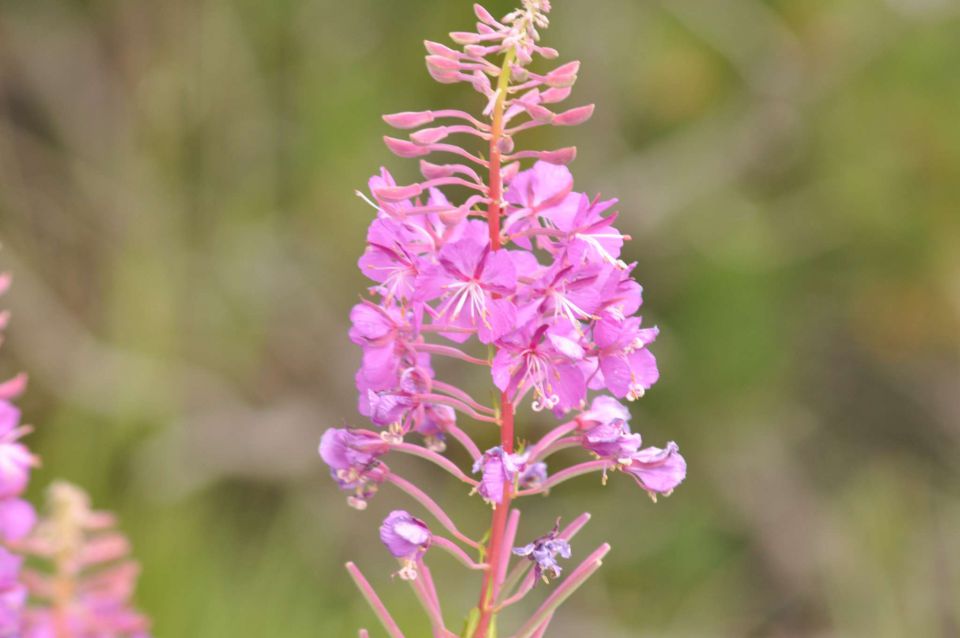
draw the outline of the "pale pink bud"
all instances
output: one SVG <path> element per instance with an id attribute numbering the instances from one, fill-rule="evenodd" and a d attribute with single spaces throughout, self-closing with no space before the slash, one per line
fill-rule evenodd
<path id="1" fill-rule="evenodd" d="M 595 106 L 592 104 L 574 108 L 559 114 L 553 120 L 554 124 L 560 126 L 575 126 L 583 123 L 590 119 L 594 111 Z"/>
<path id="2" fill-rule="evenodd" d="M 541 56 L 546 59 L 555 59 L 559 56 L 559 52 L 555 49 L 550 47 L 540 47 L 538 50 Z"/>
<path id="3" fill-rule="evenodd" d="M 9 272 L 0 273 L 0 295 L 4 294 L 9 288 L 12 281 L 12 276 Z"/>
<path id="4" fill-rule="evenodd" d="M 549 163 L 565 165 L 573 161 L 577 154 L 576 147 L 566 147 L 551 151 L 543 151 L 538 154 L 539 158 Z"/>
<path id="5" fill-rule="evenodd" d="M 452 32 L 448 34 L 455 43 L 462 45 L 475 44 L 480 41 L 478 34 L 470 32 Z"/>
<path id="6" fill-rule="evenodd" d="M 410 140 L 419 145 L 429 145 L 437 142 L 447 137 L 449 133 L 446 126 L 439 126 L 441 127 L 425 128 L 410 135 Z"/>
<path id="7" fill-rule="evenodd" d="M 394 202 L 406 200 L 419 195 L 423 192 L 423 188 L 421 184 L 414 184 L 404 186 L 386 187 L 374 189 L 373 193 L 378 199 L 390 202 Z"/>
<path id="8" fill-rule="evenodd" d="M 459 59 L 459 53 L 453 49 L 443 44 L 431 41 L 424 41 L 425 48 L 429 54 L 455 60 Z"/>
<path id="9" fill-rule="evenodd" d="M 430 55 L 426 57 L 426 62 L 429 74 L 438 82 L 448 84 L 457 82 L 460 78 L 459 76 L 460 66 L 457 61 L 437 55 Z"/>
<path id="10" fill-rule="evenodd" d="M 505 154 L 511 153 L 514 149 L 514 142 L 512 137 L 505 135 L 498 140 L 498 147 L 501 152 Z"/>
<path id="11" fill-rule="evenodd" d="M 475 3 L 473 6 L 474 12 L 478 20 L 488 25 L 495 26 L 498 24 L 497 20 L 483 7 L 479 4 Z"/>
<path id="12" fill-rule="evenodd" d="M 421 173 L 426 179 L 430 180 L 444 177 L 448 177 L 456 173 L 456 168 L 450 165 L 442 165 L 429 162 L 425 160 L 420 160 L 420 169 Z"/>
<path id="13" fill-rule="evenodd" d="M 538 122 L 545 123 L 553 121 L 554 115 L 550 110 L 537 104 L 529 103 L 522 103 L 523 108 L 527 111 L 531 118 Z"/>
<path id="14" fill-rule="evenodd" d="M 434 114 L 430 111 L 413 112 L 409 111 L 392 114 L 384 115 L 383 120 L 389 125 L 399 129 L 409 129 L 418 127 L 431 122 L 434 120 Z"/>
<path id="15" fill-rule="evenodd" d="M 438 214 L 442 222 L 448 225 L 455 225 L 461 223 L 466 217 L 469 211 L 469 207 L 459 207 L 457 208 L 453 208 L 439 212 Z"/>
<path id="16" fill-rule="evenodd" d="M 565 100 L 571 94 L 572 90 L 570 87 L 557 87 L 553 88 L 549 88 L 541 93 L 541 101 L 544 103 L 556 103 Z"/>
<path id="17" fill-rule="evenodd" d="M 574 61 L 563 65 L 552 71 L 545 76 L 545 81 L 548 86 L 555 87 L 567 87 L 571 86 L 576 82 L 578 70 L 580 65 L 579 61 Z"/>
<path id="18" fill-rule="evenodd" d="M 9 400 L 22 394 L 26 389 L 28 377 L 26 373 L 20 373 L 10 379 L 0 383 L 0 400 Z"/>
<path id="19" fill-rule="evenodd" d="M 396 155 L 403 158 L 411 158 L 424 156 L 430 153 L 429 149 L 411 142 L 387 136 L 384 136 L 383 140 L 390 151 Z"/>

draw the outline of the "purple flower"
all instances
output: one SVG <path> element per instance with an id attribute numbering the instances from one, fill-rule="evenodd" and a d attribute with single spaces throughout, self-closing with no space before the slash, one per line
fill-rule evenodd
<path id="1" fill-rule="evenodd" d="M 29 480 L 31 468 L 37 464 L 37 460 L 30 452 L 26 446 L 18 442 L 19 438 L 26 434 L 30 430 L 19 427 L 20 411 L 9 402 L 0 400 L 0 500 L 17 496 L 24 491 Z"/>
<path id="2" fill-rule="evenodd" d="M 442 298 L 435 312 L 437 319 L 453 326 L 475 330 L 481 343 L 490 343 L 514 328 L 516 310 L 507 297 L 514 293 L 516 286 L 516 274 L 513 261 L 505 250 L 492 251 L 488 242 L 470 236 L 443 246 L 438 255 L 437 263 L 425 269 L 422 276 L 417 280 L 417 298 L 426 301 Z M 451 332 L 444 335 L 455 341 L 465 341 L 470 333 Z"/>
<path id="3" fill-rule="evenodd" d="M 562 412 L 581 405 L 586 395 L 586 382 L 577 364 L 585 352 L 577 340 L 564 334 L 558 328 L 542 325 L 530 335 L 521 331 L 508 341 L 503 341 L 493 361 L 492 372 L 494 383 L 503 392 L 517 395 L 515 400 L 519 400 L 526 392 L 532 389 L 534 396 L 532 406 L 534 410 L 553 409 Z"/>
<path id="4" fill-rule="evenodd" d="M 621 469 L 633 476 L 639 485 L 649 493 L 655 501 L 657 494 L 669 495 L 686 477 L 686 463 L 678 448 L 677 444 L 671 441 L 667 443 L 665 449 L 650 447 L 639 451 L 631 458 L 630 463 Z"/>
<path id="5" fill-rule="evenodd" d="M 332 476 L 342 490 L 354 492 L 347 500 L 350 505 L 357 509 L 365 509 L 368 501 L 375 493 L 385 477 L 386 470 L 377 459 L 389 449 L 388 444 L 375 434 L 338 428 L 330 428 L 323 434 L 319 448 L 320 457 L 330 466 Z"/>
<path id="6" fill-rule="evenodd" d="M 416 563 L 423 555 L 431 544 L 432 536 L 428 527 L 423 521 L 402 510 L 394 510 L 386 517 L 380 528 L 380 538 L 392 555 L 403 562 L 403 567 L 398 574 L 405 580 L 414 580 L 416 576 Z"/>
<path id="7" fill-rule="evenodd" d="M 521 232 L 534 225 L 538 216 L 563 203 L 571 192 L 573 185 L 573 176 L 567 167 L 538 160 L 531 169 L 519 172 L 512 180 L 503 198 L 515 207 L 507 217 L 504 226 L 510 234 Z M 529 242 L 517 242 L 522 246 L 529 248 Z M 572 202 L 575 207 L 577 198 L 573 197 Z"/>
<path id="8" fill-rule="evenodd" d="M 593 335 L 597 348 L 598 365 L 605 385 L 618 398 L 626 397 L 629 401 L 639 399 L 657 380 L 659 375 L 656 360 L 646 347 L 650 343 L 656 338 L 658 332 L 656 328 L 640 329 L 640 317 L 632 317 L 620 320 L 606 314 L 594 327 Z"/>
<path id="9" fill-rule="evenodd" d="M 9 543 L 21 540 L 32 530 L 36 522 L 36 513 L 32 505 L 27 501 L 16 498 L 0 499 L 0 541 Z"/>
<path id="10" fill-rule="evenodd" d="M 20 570 L 24 559 L 13 554 L 4 548 L 0 546 L 0 636 L 19 636 L 21 632 L 21 616 L 27 597 L 27 590 L 19 581 Z"/>
<path id="11" fill-rule="evenodd" d="M 550 578 L 558 578 L 563 570 L 556 560 L 557 555 L 565 559 L 569 559 L 571 555 L 571 547 L 567 541 L 558 537 L 559 527 L 559 519 L 551 532 L 522 547 L 514 548 L 513 553 L 518 556 L 527 557 L 534 562 L 534 567 L 536 578 L 541 579 L 545 582 L 549 582 Z"/>
<path id="12" fill-rule="evenodd" d="M 538 462 L 527 465 L 524 470 L 520 473 L 517 483 L 519 488 L 524 489 L 535 489 L 541 487 L 547 479 L 547 466 L 545 462 Z"/>
<path id="13" fill-rule="evenodd" d="M 483 473 L 477 491 L 487 502 L 498 504 L 502 502 L 504 487 L 508 486 L 512 487 L 514 483 L 527 469 L 527 454 L 505 453 L 501 447 L 497 446 L 488 450 L 475 463 L 472 469 L 473 473 Z"/>
<path id="14" fill-rule="evenodd" d="M 625 421 L 629 421 L 631 415 L 629 409 L 614 398 L 607 395 L 601 395 L 594 398 L 589 409 L 584 411 L 580 415 L 579 420 L 583 427 L 588 428 L 602 424 L 607 424 L 617 419 Z"/>
<path id="15" fill-rule="evenodd" d="M 625 420 L 617 418 L 605 423 L 599 424 L 585 431 L 582 436 L 582 446 L 600 457 L 609 459 L 625 464 L 630 463 L 632 458 L 640 450 L 641 440 L 640 434 L 630 432 L 629 426 Z"/>

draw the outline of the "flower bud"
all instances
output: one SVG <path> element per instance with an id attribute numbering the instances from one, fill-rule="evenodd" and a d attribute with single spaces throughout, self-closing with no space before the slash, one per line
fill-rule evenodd
<path id="1" fill-rule="evenodd" d="M 410 129 L 419 127 L 434 121 L 434 114 L 430 111 L 422 111 L 420 112 L 403 112 L 392 114 L 384 115 L 383 120 L 389 125 L 395 128 L 402 129 Z"/>

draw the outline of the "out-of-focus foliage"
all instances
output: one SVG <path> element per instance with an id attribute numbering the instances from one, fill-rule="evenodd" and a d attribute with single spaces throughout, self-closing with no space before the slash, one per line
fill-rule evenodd
<path id="1" fill-rule="evenodd" d="M 573 552 L 608 538 L 615 546 L 599 577 L 566 606 L 555 636 L 955 636 L 960 630 L 960 476 L 960 11 L 955 0 L 611 0 L 599 3 L 555 0 L 548 42 L 584 64 L 575 96 L 598 105 L 597 116 L 580 130 L 545 131 L 540 146 L 579 144 L 578 187 L 621 198 L 622 227 L 635 238 L 627 251 L 646 287 L 647 319 L 660 325 L 661 381 L 635 408 L 635 424 L 652 445 L 675 438 L 689 461 L 690 478 L 674 496 L 654 506 L 627 480 L 566 483 L 557 498 L 527 503 L 522 538 L 543 534 L 557 514 L 595 513 Z M 118 510 L 145 568 L 137 604 L 154 615 L 157 635 L 242 638 L 344 636 L 373 620 L 341 569 L 346 557 L 356 557 L 405 627 L 426 626 L 376 538 L 376 523 L 400 496 L 386 490 L 364 514 L 347 510 L 314 451 L 323 428 L 356 419 L 352 378 L 359 352 L 346 341 L 347 312 L 364 284 L 354 266 L 371 211 L 352 194 L 381 163 L 405 171 L 381 146 L 381 112 L 476 103 L 470 91 L 432 84 L 422 66 L 420 42 L 469 25 L 469 3 L 448 1 L 172 0 L 162 2 L 3 0 L 0 17 L 0 264 L 17 275 L 4 371 L 27 369 L 33 376 L 24 411 L 38 429 L 31 442 L 45 459 L 33 490 L 60 476 L 91 488 L 95 503 Z M 473 603 L 477 582 L 445 584 L 450 621 Z M 488 514 L 477 499 L 456 513 L 470 531 L 481 531 Z M 462 503 L 461 486 L 436 482 L 439 501 Z M 432 470 L 410 462 L 403 471 L 429 477 Z M 440 558 L 435 579 L 455 573 Z"/>

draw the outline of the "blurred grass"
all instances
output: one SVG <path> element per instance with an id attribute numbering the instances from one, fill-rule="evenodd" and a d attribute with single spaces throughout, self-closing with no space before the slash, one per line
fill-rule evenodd
<path id="1" fill-rule="evenodd" d="M 762 0 L 557 2 L 547 41 L 584 65 L 575 96 L 599 109 L 585 127 L 530 136 L 538 146 L 579 145 L 578 187 L 620 197 L 623 227 L 636 239 L 627 249 L 646 291 L 647 319 L 660 325 L 661 382 L 635 409 L 636 426 L 653 445 L 675 438 L 690 462 L 690 478 L 676 495 L 654 506 L 622 479 L 602 490 L 587 478 L 526 506 L 523 536 L 538 536 L 557 515 L 595 514 L 574 548 L 580 557 L 604 539 L 615 545 L 599 579 L 570 601 L 553 636 L 953 636 L 960 635 L 958 447 L 960 443 L 960 119 L 960 13 L 954 0 Z M 157 636 L 347 636 L 374 620 L 341 572 L 344 560 L 357 560 L 406 627 L 426 631 L 411 594 L 387 576 L 394 568 L 376 540 L 376 523 L 398 500 L 386 492 L 363 514 L 346 509 L 313 450 L 324 427 L 355 420 L 352 377 L 358 354 L 346 339 L 347 313 L 365 283 L 355 269 L 370 211 L 352 195 L 381 164 L 410 177 L 415 165 L 390 157 L 380 144 L 382 112 L 450 105 L 473 109 L 477 100 L 465 89 L 434 85 L 421 67 L 421 40 L 469 26 L 469 3 L 205 0 L 156 3 L 0 0 L 0 263 L 18 277 L 10 301 L 15 313 L 0 369 L 30 371 L 34 383 L 24 403 L 44 465 L 31 488 L 36 494 L 56 475 L 86 485 L 99 505 L 119 511 L 145 568 L 138 603 L 155 618 Z M 471 605 L 477 583 L 440 559 L 449 624 Z M 483 529 L 487 513 L 456 486 L 437 483 L 438 496 L 472 532 Z M 410 463 L 403 472 L 428 481 L 437 478 L 429 469 Z"/>

